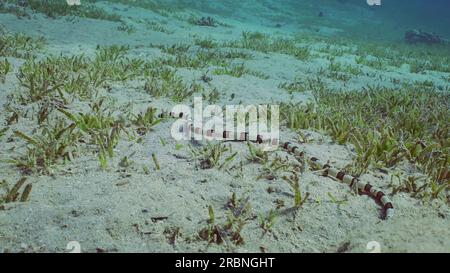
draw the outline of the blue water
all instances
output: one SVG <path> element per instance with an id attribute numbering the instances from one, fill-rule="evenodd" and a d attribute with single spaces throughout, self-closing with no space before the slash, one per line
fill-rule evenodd
<path id="1" fill-rule="evenodd" d="M 203 11 L 219 14 L 244 20 L 255 20 L 263 23 L 271 20 L 275 21 L 284 19 L 286 24 L 306 23 L 336 27 L 345 30 L 342 35 L 367 38 L 377 40 L 398 40 L 402 38 L 405 31 L 412 29 L 417 29 L 437 33 L 447 39 L 450 39 L 450 1 L 446 0 L 380 0 L 381 6 L 369 6 L 366 0 L 273 0 L 253 1 L 256 5 L 248 7 L 245 3 L 253 2 L 248 0 L 213 0 L 185 1 L 176 1 L 175 5 L 193 8 Z M 265 7 L 264 14 L 259 13 Z"/>

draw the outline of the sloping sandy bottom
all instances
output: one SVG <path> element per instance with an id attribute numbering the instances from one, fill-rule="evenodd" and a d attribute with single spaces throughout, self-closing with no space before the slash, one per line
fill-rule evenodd
<path id="1" fill-rule="evenodd" d="M 239 152 L 233 166 L 227 171 L 215 169 L 202 170 L 197 160 L 191 158 L 188 145 L 205 145 L 205 143 L 178 143 L 170 137 L 171 120 L 155 126 L 140 144 L 127 140 L 121 141 L 108 171 L 100 171 L 96 155 L 84 155 L 65 165 L 56 167 L 53 174 L 48 176 L 30 175 L 28 181 L 33 183 L 33 190 L 29 202 L 5 204 L 5 210 L 0 210 L 0 251 L 22 251 L 65 252 L 69 241 L 78 241 L 85 252 L 107 251 L 114 252 L 226 252 L 370 252 L 366 247 L 370 241 L 380 242 L 382 252 L 448 252 L 450 248 L 450 210 L 443 202 L 424 203 L 401 193 L 391 197 L 396 210 L 395 217 L 389 220 L 380 219 L 380 206 L 371 198 L 353 193 L 347 186 L 308 170 L 300 179 L 302 191 L 311 193 L 308 199 L 298 212 L 292 212 L 293 195 L 289 185 L 280 178 L 274 180 L 260 179 L 261 165 L 245 161 L 248 146 L 244 143 L 230 142 L 232 150 Z M 51 20 L 37 14 L 31 19 L 20 20 L 11 15 L 0 14 L 1 22 L 10 31 L 46 36 L 48 43 L 46 54 L 93 54 L 97 44 L 130 44 L 132 54 L 147 60 L 163 53 L 149 44 L 170 44 L 193 41 L 193 34 L 220 40 L 237 38 L 244 29 L 272 32 L 273 28 L 233 23 L 234 28 L 219 28 L 212 33 L 209 28 L 195 27 L 182 22 L 170 22 L 168 26 L 175 33 L 167 34 L 146 30 L 138 23 L 136 33 L 129 34 L 117 31 L 117 23 L 78 18 L 74 23 L 64 19 Z M 270 76 L 267 80 L 248 75 L 238 78 L 214 75 L 212 83 L 222 94 L 219 104 L 270 104 L 274 102 L 306 102 L 309 97 L 307 93 L 290 96 L 278 87 L 279 83 L 294 79 L 297 75 L 314 76 L 315 69 L 321 66 L 322 60 L 318 57 L 306 63 L 281 54 L 264 54 L 255 52 L 255 58 L 247 62 L 248 67 Z M 246 244 L 238 246 L 233 244 L 209 245 L 198 237 L 199 231 L 207 226 L 208 206 L 215 208 L 216 222 L 226 222 L 226 205 L 234 191 L 238 197 L 247 198 L 252 208 L 242 234 Z M 308 155 L 315 156 L 342 168 L 354 155 L 351 147 L 334 144 L 328 137 L 310 131 L 313 139 L 303 146 Z M 154 100 L 142 90 L 142 83 L 126 82 L 113 85 L 109 95 L 116 98 L 119 104 L 134 103 L 135 109 L 143 110 L 150 105 L 168 109 L 175 104 L 163 99 Z M 22 176 L 14 167 L 4 162 L 10 155 L 9 149 L 15 144 L 1 141 L 0 179 L 16 181 Z M 386 81 L 377 80 L 379 85 L 389 85 L 389 75 L 411 80 L 431 79 L 438 84 L 445 84 L 440 75 L 421 76 L 397 69 L 385 72 Z M 260 226 L 259 215 L 266 215 L 281 200 L 286 204 L 277 218 L 271 232 L 265 233 Z M 390 175 L 379 172 L 366 174 L 362 179 L 389 192 Z M 4 84 L 0 84 L 0 101 L 3 105 L 7 100 L 6 95 L 19 86 L 12 72 Z M 349 85 L 354 88 L 375 84 L 373 78 L 363 76 L 350 80 Z M 199 78 L 203 71 L 181 69 L 179 73 L 188 81 Z M 136 9 L 134 21 L 147 17 L 154 20 L 162 19 L 156 14 Z M 282 127 L 281 141 L 296 140 L 296 134 Z M 128 155 L 133 163 L 127 168 L 119 167 L 119 160 Z M 161 169 L 155 171 L 151 153 L 157 154 Z M 280 150 L 271 154 L 297 161 L 290 155 Z M 22 60 L 10 58 L 16 71 Z M 330 194 L 339 200 L 346 200 L 339 205 L 330 199 Z M 145 165 L 151 172 L 144 172 Z M 329 82 L 331 86 L 340 84 Z"/>

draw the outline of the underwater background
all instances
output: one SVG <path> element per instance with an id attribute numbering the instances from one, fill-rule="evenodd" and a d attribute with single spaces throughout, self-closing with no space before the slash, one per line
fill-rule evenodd
<path id="1" fill-rule="evenodd" d="M 205 0 L 197 1 L 175 0 L 169 0 L 162 3 L 173 8 L 193 8 L 202 11 L 212 13 L 259 24 L 281 23 L 294 32 L 320 25 L 343 30 L 339 35 L 349 36 L 361 39 L 399 41 L 407 29 L 419 29 L 430 32 L 435 32 L 447 38 L 450 36 L 449 26 L 450 22 L 449 16 L 450 8 L 450 2 L 443 0 L 428 1 L 424 0 L 383 0 L 379 6 L 375 5 L 371 6 L 364 0 L 288 0 L 272 1 L 268 0 L 256 1 L 239 1 L 235 0 L 221 1 L 209 1 Z"/>
<path id="2" fill-rule="evenodd" d="M 365 0 L 11 0 L 0 0 L 0 252 L 294 252 L 369 252 L 374 244 L 383 252 L 450 252 L 450 48 L 450 0 L 379 0 L 381 5 L 369 5 Z M 190 113 L 175 113 L 174 105 L 192 106 L 195 97 L 201 99 L 204 106 L 251 105 L 279 106 L 280 134 L 276 149 L 267 149 L 264 130 L 255 141 L 243 133 L 233 139 L 198 140 L 174 138 L 172 131 L 189 131 L 173 127 L 176 122 L 190 122 Z M 216 133 L 221 137 L 230 133 L 219 129 L 205 133 Z"/>

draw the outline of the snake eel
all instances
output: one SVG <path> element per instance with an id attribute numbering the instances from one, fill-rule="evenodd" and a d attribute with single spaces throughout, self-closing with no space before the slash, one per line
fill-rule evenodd
<path id="1" fill-rule="evenodd" d="M 355 177 L 335 168 L 329 164 L 321 161 L 315 157 L 310 157 L 308 161 L 312 163 L 312 167 L 323 171 L 323 175 L 334 178 L 349 186 L 350 188 L 358 190 L 360 194 L 365 194 L 373 198 L 377 203 L 381 205 L 381 219 L 391 219 L 394 215 L 394 207 L 388 196 L 379 189 L 373 186 L 369 183 L 366 183 Z M 297 157 L 305 157 L 305 152 L 296 144 L 289 142 L 284 142 L 278 143 L 278 140 L 272 140 L 272 145 L 277 143 L 278 147 Z M 187 114 L 181 113 L 177 114 L 171 111 L 168 117 L 175 118 L 182 118 L 186 120 L 191 132 L 197 134 L 201 134 L 204 130 L 201 128 L 195 128 L 192 122 L 188 120 Z M 263 135 L 257 135 L 256 140 L 250 140 L 248 131 L 239 134 L 237 141 L 249 141 L 261 144 L 265 141 Z M 229 131 L 216 132 L 213 130 L 208 130 L 205 135 L 211 137 L 215 135 L 223 137 L 225 139 L 230 139 L 230 137 L 233 133 Z M 167 112 L 160 114 L 160 117 L 165 117 Z"/>

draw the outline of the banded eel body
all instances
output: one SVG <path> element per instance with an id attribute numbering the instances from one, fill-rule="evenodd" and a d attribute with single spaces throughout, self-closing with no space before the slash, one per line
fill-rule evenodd
<path id="1" fill-rule="evenodd" d="M 332 177 L 340 181 L 345 184 L 349 185 L 350 188 L 358 190 L 361 194 L 366 194 L 375 199 L 377 203 L 381 204 L 382 208 L 382 219 L 388 219 L 394 216 L 394 207 L 389 197 L 380 190 L 367 183 L 365 183 L 357 178 L 337 169 L 327 163 L 321 162 L 317 157 L 310 157 L 309 160 L 315 169 L 322 170 L 324 175 Z M 298 157 L 304 157 L 305 155 L 304 151 L 298 146 L 290 142 L 278 143 L 278 140 L 269 140 L 272 145 L 279 145 L 277 146 Z M 169 116 L 173 118 L 185 118 L 190 129 L 187 129 L 192 133 L 199 134 L 203 134 L 203 129 L 194 127 L 192 122 L 188 120 L 185 114 L 181 113 L 177 114 L 170 112 Z M 263 135 L 257 135 L 256 140 L 250 140 L 247 131 L 239 134 L 236 141 L 249 141 L 261 144 L 268 141 Z M 209 130 L 205 133 L 209 137 L 217 136 L 221 137 L 225 140 L 229 139 L 233 139 L 230 131 L 216 132 L 213 130 Z"/>
<path id="2" fill-rule="evenodd" d="M 388 197 L 380 190 L 374 187 L 368 183 L 365 183 L 357 178 L 337 169 L 326 163 L 321 162 L 320 160 L 314 157 L 308 158 L 315 168 L 324 170 L 324 175 L 332 177 L 348 185 L 353 189 L 357 189 L 361 193 L 366 194 L 372 197 L 379 203 L 382 205 L 382 216 L 385 220 L 391 218 L 394 214 L 394 208 L 392 203 Z M 294 144 L 289 142 L 285 142 L 282 146 L 284 149 L 298 157 L 304 157 L 304 152 L 300 150 L 300 148 Z"/>

